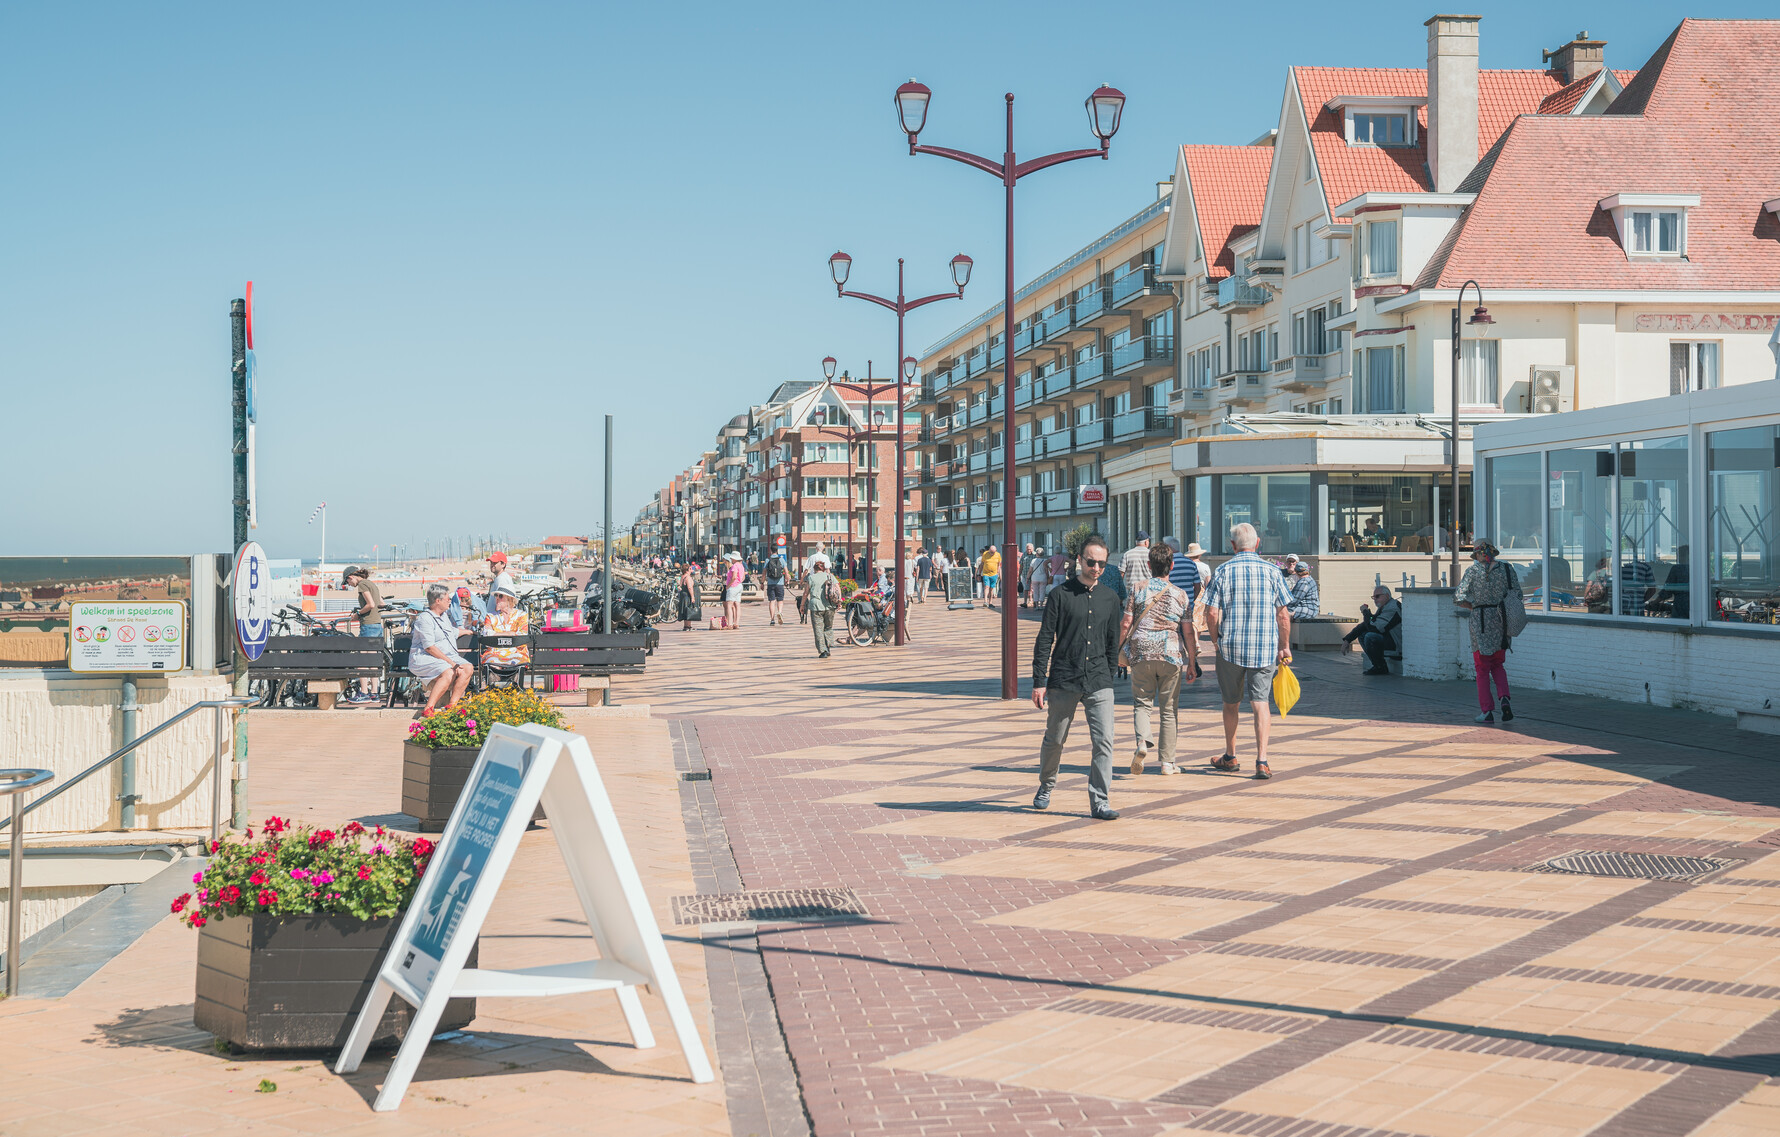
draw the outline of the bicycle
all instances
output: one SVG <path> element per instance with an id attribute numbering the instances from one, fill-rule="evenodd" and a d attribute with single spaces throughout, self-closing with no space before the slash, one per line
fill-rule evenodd
<path id="1" fill-rule="evenodd" d="M 854 646 L 869 646 L 875 643 L 888 643 L 893 637 L 896 622 L 891 606 L 880 604 L 876 595 L 863 592 L 856 593 L 846 601 L 848 607 L 847 624 L 848 637 Z"/>

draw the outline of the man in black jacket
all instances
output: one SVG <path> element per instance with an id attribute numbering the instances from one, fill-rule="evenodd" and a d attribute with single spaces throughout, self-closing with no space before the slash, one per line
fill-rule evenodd
<path id="1" fill-rule="evenodd" d="M 1351 653 L 1353 640 L 1359 639 L 1368 663 L 1363 675 L 1390 675 L 1385 658 L 1386 650 L 1401 653 L 1402 620 L 1401 603 L 1395 599 L 1387 586 L 1380 584 L 1375 586 L 1372 598 L 1378 606 L 1376 613 L 1363 603 L 1360 607 L 1362 619 L 1343 639 L 1342 654 Z"/>
<path id="2" fill-rule="evenodd" d="M 1053 587 L 1047 598 L 1034 651 L 1032 677 L 1034 706 L 1049 713 L 1041 751 L 1040 783 L 1032 807 L 1047 810 L 1076 707 L 1082 705 L 1088 722 L 1092 751 L 1089 780 L 1090 811 L 1094 819 L 1111 820 L 1120 817 L 1108 802 L 1111 775 L 1115 713 L 1114 675 L 1123 607 L 1115 591 L 1100 582 L 1109 556 L 1104 540 L 1096 534 L 1083 541 L 1075 577 Z"/>

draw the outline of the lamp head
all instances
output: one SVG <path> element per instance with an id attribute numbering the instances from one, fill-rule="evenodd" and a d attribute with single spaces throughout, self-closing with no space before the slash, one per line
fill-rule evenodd
<path id="1" fill-rule="evenodd" d="M 1103 149 L 1107 146 L 1119 127 L 1126 96 L 1116 88 L 1103 85 L 1092 93 L 1085 102 L 1093 133 L 1100 139 Z"/>
<path id="2" fill-rule="evenodd" d="M 837 362 L 834 357 L 830 356 L 824 358 L 822 362 L 823 371 L 826 379 L 833 380 L 836 372 Z"/>
<path id="3" fill-rule="evenodd" d="M 838 288 L 845 285 L 849 277 L 852 258 L 847 254 L 841 251 L 837 251 L 829 259 L 831 274 Z"/>
<path id="4" fill-rule="evenodd" d="M 931 94 L 930 88 L 912 79 L 897 88 L 895 99 L 902 129 L 907 134 L 912 146 L 924 127 Z"/>
<path id="5" fill-rule="evenodd" d="M 1474 310 L 1467 322 L 1473 325 L 1489 325 L 1495 322 L 1484 306 L 1480 304 Z"/>
<path id="6" fill-rule="evenodd" d="M 905 356 L 902 361 L 903 376 L 906 381 L 912 381 L 915 377 L 918 366 L 918 362 L 915 357 L 909 356 Z"/>
<path id="7" fill-rule="evenodd" d="M 950 265 L 953 279 L 961 294 L 969 281 L 973 266 L 973 260 L 965 254 L 959 253 L 951 260 Z"/>

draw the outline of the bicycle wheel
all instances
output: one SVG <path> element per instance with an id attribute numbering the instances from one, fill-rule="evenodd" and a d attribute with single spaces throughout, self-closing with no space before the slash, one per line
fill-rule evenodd
<path id="1" fill-rule="evenodd" d="M 871 622 L 860 615 L 856 607 L 849 619 L 850 635 L 851 642 L 856 646 L 868 646 L 872 643 L 875 636 L 875 628 Z"/>

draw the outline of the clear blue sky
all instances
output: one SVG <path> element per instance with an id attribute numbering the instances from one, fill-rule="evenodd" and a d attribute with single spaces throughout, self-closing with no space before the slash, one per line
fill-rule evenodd
<path id="1" fill-rule="evenodd" d="M 839 246 L 855 256 L 854 286 L 891 291 L 897 255 L 909 258 L 911 291 L 940 290 L 951 254 L 968 251 L 980 267 L 969 297 L 910 317 L 916 351 L 1000 298 L 1000 188 L 987 176 L 938 159 L 908 157 L 891 108 L 895 84 L 916 75 L 936 91 L 925 142 L 998 153 L 1002 92 L 1017 93 L 1022 154 L 1092 144 L 1080 100 L 1103 81 L 1131 97 L 1110 161 L 1074 163 L 1023 182 L 1016 258 L 1024 281 L 1151 200 L 1180 142 L 1245 143 L 1275 124 L 1288 64 L 1423 66 L 1428 4 L 1373 3 L 1359 19 L 1325 5 L 895 4 L 12 4 L 0 18 L 0 212 L 0 554 L 165 553 L 224 549 L 229 541 L 228 302 L 255 280 L 259 371 L 259 539 L 273 556 L 316 555 L 311 509 L 327 499 L 331 558 L 452 534 L 592 532 L 601 511 L 601 414 L 617 416 L 615 521 L 626 526 L 645 496 L 709 444 L 716 427 L 784 379 L 815 378 L 826 353 L 856 372 L 893 364 L 894 320 L 875 307 L 834 298 L 825 260 Z M 1610 66 L 1639 67 L 1683 14 L 1672 3 L 1483 3 L 1482 65 L 1527 68 L 1583 27 L 1607 41 Z M 1691 6 L 1697 16 L 1767 16 L 1767 4 Z"/>

